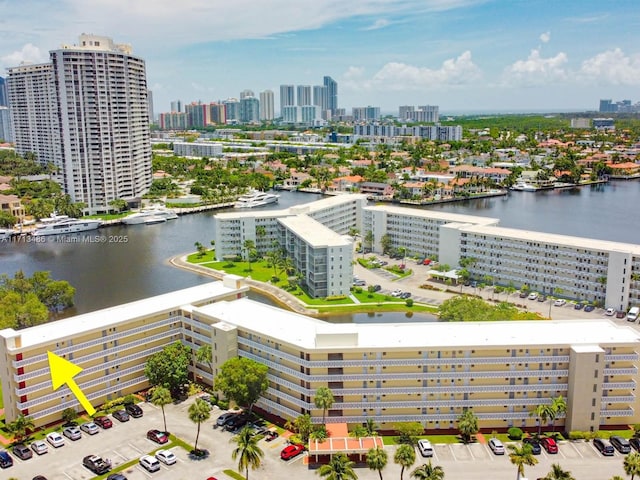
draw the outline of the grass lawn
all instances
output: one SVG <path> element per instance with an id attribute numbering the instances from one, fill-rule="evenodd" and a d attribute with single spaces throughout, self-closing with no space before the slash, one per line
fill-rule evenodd
<path id="1" fill-rule="evenodd" d="M 394 265 L 390 266 L 386 266 L 382 268 L 385 268 L 383 269 L 392 273 L 400 278 L 403 278 L 408 276 L 412 274 L 414 272 L 410 269 L 400 269 L 398 265 Z"/>
<path id="2" fill-rule="evenodd" d="M 447 434 L 449 435 L 436 435 L 420 436 L 419 439 L 427 439 L 433 444 L 453 444 L 462 443 L 460 439 L 457 435 Z M 399 438 L 396 436 L 382 436 L 384 445 L 397 445 L 396 439 Z"/>
<path id="3" fill-rule="evenodd" d="M 210 262 L 215 261 L 215 250 L 207 250 L 206 254 L 202 255 L 198 253 L 194 253 L 187 256 L 187 261 L 190 263 L 197 264 L 205 262 Z"/>
<path id="4" fill-rule="evenodd" d="M 597 436 L 600 438 L 608 438 L 613 435 L 616 435 L 628 439 L 632 438 L 634 435 L 634 430 L 630 428 L 623 430 L 599 430 Z"/>

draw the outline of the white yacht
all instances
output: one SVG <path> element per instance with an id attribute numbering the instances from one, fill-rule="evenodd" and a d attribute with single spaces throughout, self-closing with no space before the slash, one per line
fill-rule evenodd
<path id="1" fill-rule="evenodd" d="M 530 184 L 523 180 L 518 180 L 515 185 L 511 186 L 511 190 L 518 191 L 536 192 L 539 189 L 535 186 Z"/>
<path id="2" fill-rule="evenodd" d="M 10 240 L 13 235 L 13 230 L 8 229 L 0 228 L 0 242 L 6 241 Z"/>
<path id="3" fill-rule="evenodd" d="M 50 220 L 37 226 L 31 235 L 38 236 L 45 236 L 63 234 L 75 233 L 94 230 L 98 228 L 102 224 L 102 220 L 92 219 L 78 219 L 66 217 L 67 218 L 60 218 L 54 221 Z"/>
<path id="4" fill-rule="evenodd" d="M 147 208 L 141 210 L 138 212 L 123 218 L 121 223 L 128 225 L 162 223 L 166 222 L 166 221 L 178 218 L 177 214 L 172 210 L 164 208 Z"/>
<path id="5" fill-rule="evenodd" d="M 247 193 L 240 196 L 234 204 L 234 208 L 251 208 L 265 205 L 277 202 L 279 198 L 279 195 L 270 193 L 263 192 L 255 190 L 252 190 Z"/>

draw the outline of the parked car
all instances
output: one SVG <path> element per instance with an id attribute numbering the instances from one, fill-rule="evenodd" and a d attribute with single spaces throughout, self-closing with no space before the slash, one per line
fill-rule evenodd
<path id="1" fill-rule="evenodd" d="M 304 452 L 304 446 L 300 444 L 292 444 L 285 447 L 281 452 L 281 459 L 288 460 Z"/>
<path id="2" fill-rule="evenodd" d="M 535 456 L 541 454 L 541 447 L 540 443 L 536 438 L 532 437 L 525 437 L 522 441 L 523 445 L 527 445 L 527 444 L 531 446 L 532 452 Z"/>
<path id="3" fill-rule="evenodd" d="M 169 439 L 165 432 L 160 431 L 156 429 L 153 429 L 148 431 L 146 435 L 148 439 L 153 441 L 154 442 L 159 444 L 163 444 L 167 443 Z"/>
<path id="4" fill-rule="evenodd" d="M 93 422 L 89 422 L 82 424 L 80 427 L 80 429 L 90 435 L 94 435 L 98 433 L 99 433 L 99 429 L 97 425 Z"/>
<path id="5" fill-rule="evenodd" d="M 529 294 L 528 297 L 529 300 L 537 300 L 538 296 L 538 294 L 537 292 L 533 292 Z"/>
<path id="6" fill-rule="evenodd" d="M 143 455 L 139 460 L 140 465 L 150 472 L 154 472 L 160 470 L 160 464 L 158 460 L 154 457 L 149 455 Z"/>
<path id="7" fill-rule="evenodd" d="M 106 480 L 127 480 L 127 477 L 126 477 L 120 473 L 115 473 L 117 474 L 112 474 L 108 476 Z"/>
<path id="8" fill-rule="evenodd" d="M 564 306 L 566 304 L 566 300 L 562 299 L 556 299 L 554 302 L 554 306 Z"/>
<path id="9" fill-rule="evenodd" d="M 605 439 L 597 438 L 592 441 L 595 447 L 602 455 L 607 456 L 614 456 L 614 449 L 612 445 Z"/>
<path id="10" fill-rule="evenodd" d="M 611 307 L 610 307 L 606 309 L 605 314 L 607 316 L 613 316 L 615 313 L 615 309 Z"/>
<path id="11" fill-rule="evenodd" d="M 541 439 L 540 443 L 547 453 L 552 454 L 557 454 L 558 452 L 558 448 L 557 444 L 553 438 L 545 437 Z"/>
<path id="12" fill-rule="evenodd" d="M 595 306 L 593 305 L 587 304 L 589 305 L 585 305 L 584 310 L 586 312 L 591 312 L 595 310 Z"/>
<path id="13" fill-rule="evenodd" d="M 579 310 L 583 309 L 584 305 L 583 303 L 579 302 L 575 304 L 574 307 L 575 310 Z"/>
<path id="14" fill-rule="evenodd" d="M 267 431 L 265 434 L 265 438 L 266 442 L 270 442 L 278 438 L 279 434 L 275 431 Z"/>
<path id="15" fill-rule="evenodd" d="M 229 431 L 234 431 L 239 429 L 243 427 L 247 424 L 248 420 L 248 416 L 241 414 L 242 415 L 237 415 L 233 417 L 225 424 L 224 428 Z"/>
<path id="16" fill-rule="evenodd" d="M 93 422 L 97 425 L 104 429 L 107 429 L 112 427 L 113 425 L 112 421 L 107 417 L 105 416 L 100 416 L 95 418 Z"/>
<path id="17" fill-rule="evenodd" d="M 418 448 L 420 452 L 423 457 L 432 457 L 434 453 L 434 452 L 433 448 L 429 440 L 425 439 L 420 439 L 418 442 Z"/>
<path id="18" fill-rule="evenodd" d="M 31 479 L 34 480 L 47 480 L 47 478 L 45 476 L 41 475 L 36 475 L 36 476 Z"/>
<path id="19" fill-rule="evenodd" d="M 47 442 L 55 448 L 59 447 L 64 446 L 65 442 L 63 437 L 57 432 L 52 432 L 48 434 L 47 433 L 46 438 Z"/>
<path id="20" fill-rule="evenodd" d="M 354 287 L 355 286 L 366 286 L 366 282 L 363 280 L 357 280 L 353 282 Z"/>
<path id="21" fill-rule="evenodd" d="M 545 302 L 547 300 L 546 296 L 541 294 L 541 295 L 538 296 L 537 301 L 543 303 L 541 302 Z"/>
<path id="22" fill-rule="evenodd" d="M 28 447 L 24 444 L 16 444 L 13 448 L 12 450 L 14 455 L 22 460 L 27 460 L 32 458 L 33 454 L 33 453 L 29 447 Z"/>
<path id="23" fill-rule="evenodd" d="M 398 297 L 403 293 L 402 290 L 396 289 L 391 292 L 391 296 L 394 297 Z"/>
<path id="24" fill-rule="evenodd" d="M 631 452 L 631 446 L 630 442 L 626 439 L 622 437 L 614 435 L 609 438 L 611 445 L 622 454 L 627 454 Z"/>
<path id="25" fill-rule="evenodd" d="M 124 410 L 120 410 L 116 411 L 112 414 L 114 418 L 121 422 L 125 422 L 129 421 L 130 418 L 128 413 Z"/>
<path id="26" fill-rule="evenodd" d="M 132 404 L 126 404 L 125 406 L 125 410 L 131 417 L 138 418 L 143 416 L 143 411 L 141 407 L 136 404 L 130 403 Z"/>
<path id="27" fill-rule="evenodd" d="M 41 455 L 48 453 L 48 447 L 46 443 L 44 441 L 40 440 L 36 440 L 31 444 L 31 448 L 36 454 Z"/>
<path id="28" fill-rule="evenodd" d="M 500 440 L 495 438 L 491 438 L 489 441 L 489 446 L 492 451 L 495 455 L 503 455 L 505 454 L 505 450 L 504 446 Z"/>
<path id="29" fill-rule="evenodd" d="M 403 292 L 400 296 L 400 298 L 405 299 L 407 299 L 411 297 L 411 292 Z"/>
<path id="30" fill-rule="evenodd" d="M 640 451 L 640 438 L 634 437 L 628 440 L 631 447 L 637 451 Z"/>
<path id="31" fill-rule="evenodd" d="M 216 422 L 217 426 L 224 426 L 235 416 L 239 415 L 241 413 L 239 412 L 227 412 L 222 414 L 217 418 Z"/>
<path id="32" fill-rule="evenodd" d="M 3 469 L 11 467 L 13 465 L 13 461 L 9 454 L 5 451 L 4 450 L 0 451 L 0 468 L 4 468 Z"/>
<path id="33" fill-rule="evenodd" d="M 622 310 L 617 310 L 615 314 L 616 318 L 621 319 L 626 317 L 626 312 Z"/>
<path id="34" fill-rule="evenodd" d="M 111 464 L 100 457 L 96 455 L 88 455 L 83 458 L 83 465 L 97 475 L 101 475 L 106 473 L 111 470 Z"/>
<path id="35" fill-rule="evenodd" d="M 525 290 L 526 291 L 520 291 L 519 296 L 519 298 L 527 298 L 528 294 L 529 293 Z"/>
<path id="36" fill-rule="evenodd" d="M 376 292 L 380 291 L 381 290 L 381 286 L 377 284 L 373 286 L 373 291 Z"/>
<path id="37" fill-rule="evenodd" d="M 177 458 L 174 453 L 168 450 L 161 450 L 163 449 L 156 451 L 155 456 L 159 461 L 167 465 L 171 465 L 176 463 L 177 462 Z"/>
<path id="38" fill-rule="evenodd" d="M 82 437 L 80 429 L 77 427 L 67 427 L 63 429 L 63 435 L 71 440 L 75 441 L 80 439 Z"/>

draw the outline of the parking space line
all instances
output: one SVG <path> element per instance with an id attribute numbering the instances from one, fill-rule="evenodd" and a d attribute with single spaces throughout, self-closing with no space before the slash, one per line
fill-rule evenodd
<path id="1" fill-rule="evenodd" d="M 71 477 L 68 473 L 64 472 L 62 472 L 65 476 L 71 480 L 74 480 L 73 477 Z"/>
<path id="2" fill-rule="evenodd" d="M 451 445 L 448 445 L 448 447 L 450 450 L 454 459 L 457 462 L 458 461 L 456 456 L 455 455 L 454 449 L 453 449 Z"/>
<path id="3" fill-rule="evenodd" d="M 568 444 L 570 445 L 576 450 L 580 457 L 580 458 L 584 458 L 584 457 L 580 451 L 571 443 Z"/>
<path id="4" fill-rule="evenodd" d="M 472 450 L 468 444 L 467 447 L 471 456 L 471 457 L 474 461 L 476 458 L 474 455 Z"/>
<path id="5" fill-rule="evenodd" d="M 145 453 L 139 449 L 135 446 L 133 444 L 129 443 L 129 446 L 134 450 L 141 454 Z"/>

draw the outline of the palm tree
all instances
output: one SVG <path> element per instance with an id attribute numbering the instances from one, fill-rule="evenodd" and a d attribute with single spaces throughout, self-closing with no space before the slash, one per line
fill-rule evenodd
<path id="1" fill-rule="evenodd" d="M 551 418 L 553 430 L 555 433 L 555 420 L 561 415 L 565 414 L 567 410 L 567 404 L 565 400 L 561 394 L 559 396 L 552 398 L 553 417 Z"/>
<path id="2" fill-rule="evenodd" d="M 631 476 L 631 480 L 634 480 L 635 475 L 640 474 L 640 453 L 634 452 L 629 454 L 625 457 L 623 465 L 625 473 Z"/>
<path id="3" fill-rule="evenodd" d="M 560 464 L 555 464 L 555 462 L 552 466 L 551 471 L 544 477 L 544 480 L 575 480 L 571 473 L 563 470 Z"/>
<path id="4" fill-rule="evenodd" d="M 445 475 L 442 466 L 433 466 L 430 460 L 429 462 L 418 467 L 411 473 L 411 477 L 420 480 L 443 480 Z"/>
<path id="5" fill-rule="evenodd" d="M 212 349 L 210 344 L 202 344 L 196 352 L 196 360 L 201 363 L 206 363 L 213 372 L 212 363 Z"/>
<path id="6" fill-rule="evenodd" d="M 469 443 L 472 436 L 478 432 L 478 419 L 475 415 L 471 409 L 466 409 L 461 415 L 458 419 L 458 429 L 462 437 L 464 443 Z"/>
<path id="7" fill-rule="evenodd" d="M 325 424 L 325 419 L 326 411 L 331 408 L 335 400 L 334 399 L 332 391 L 327 387 L 320 387 L 316 390 L 316 394 L 314 398 L 314 403 L 316 407 L 322 409 L 323 411 L 322 423 Z"/>
<path id="8" fill-rule="evenodd" d="M 329 464 L 323 465 L 318 469 L 318 474 L 322 477 L 328 480 L 357 480 L 358 477 L 353 468 L 355 464 L 351 461 L 348 458 L 344 453 L 337 453 L 331 457 Z"/>
<path id="9" fill-rule="evenodd" d="M 552 405 L 548 404 L 539 404 L 534 410 L 530 412 L 530 416 L 534 416 L 538 418 L 538 436 L 541 432 L 542 423 L 548 424 L 549 419 L 553 416 L 554 412 Z"/>
<path id="10" fill-rule="evenodd" d="M 252 240 L 248 239 L 244 241 L 243 246 L 244 250 L 246 251 L 246 255 L 247 261 L 249 265 L 249 272 L 251 272 L 252 271 L 251 262 L 256 247 L 255 246 L 255 242 Z"/>
<path id="11" fill-rule="evenodd" d="M 188 411 L 189 419 L 193 422 L 197 424 L 197 433 L 195 441 L 194 449 L 194 453 L 198 453 L 197 445 L 199 436 L 201 423 L 209 419 L 210 417 L 210 405 L 205 401 L 199 398 L 197 398 L 193 404 L 189 407 Z"/>
<path id="12" fill-rule="evenodd" d="M 538 462 L 532 452 L 532 446 L 529 444 L 524 444 L 521 448 L 510 444 L 508 448 L 512 451 L 509 455 L 510 460 L 512 464 L 516 465 L 517 469 L 517 480 L 519 480 L 521 476 L 524 476 L 524 466 L 535 466 Z"/>
<path id="13" fill-rule="evenodd" d="M 258 437 L 253 435 L 253 431 L 248 427 L 246 427 L 241 430 L 239 434 L 233 437 L 231 441 L 236 443 L 237 447 L 232 451 L 232 459 L 234 460 L 238 459 L 238 471 L 245 471 L 245 479 L 249 480 L 249 467 L 254 470 L 260 467 L 264 453 L 258 445 Z"/>
<path id="14" fill-rule="evenodd" d="M 381 448 L 377 447 L 369 450 L 367 454 L 366 459 L 367 465 L 370 470 L 378 471 L 380 480 L 383 480 L 382 474 L 382 470 L 386 467 L 388 460 L 388 456 L 386 451 Z"/>
<path id="15" fill-rule="evenodd" d="M 173 401 L 170 390 L 162 386 L 157 386 L 153 388 L 152 394 L 150 400 L 153 405 L 160 406 L 162 410 L 164 425 L 164 431 L 167 432 L 166 418 L 165 413 L 164 406 L 169 404 Z"/>
<path id="16" fill-rule="evenodd" d="M 14 435 L 14 440 L 18 443 L 22 442 L 27 436 L 28 432 L 34 429 L 35 425 L 32 418 L 21 413 L 16 419 L 15 421 L 11 422 L 7 425 L 7 430 Z"/>
<path id="17" fill-rule="evenodd" d="M 394 463 L 401 465 L 400 480 L 403 480 L 403 475 L 405 468 L 409 468 L 415 463 L 416 457 L 415 451 L 412 445 L 403 444 L 398 447 L 394 456 Z"/>
<path id="18" fill-rule="evenodd" d="M 372 418 L 368 418 L 364 426 L 368 435 L 370 436 L 374 436 L 379 435 L 377 431 L 379 427 L 375 422 L 376 421 Z"/>

